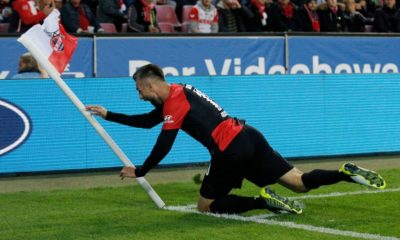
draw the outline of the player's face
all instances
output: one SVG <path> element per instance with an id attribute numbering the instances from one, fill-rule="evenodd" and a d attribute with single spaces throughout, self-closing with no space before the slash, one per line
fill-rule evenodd
<path id="1" fill-rule="evenodd" d="M 139 98 L 145 101 L 147 101 L 152 102 L 150 103 L 156 107 L 161 106 L 162 106 L 162 101 L 158 95 L 157 93 L 149 82 L 143 81 L 138 80 L 137 82 L 136 80 L 136 88 L 139 94 Z"/>

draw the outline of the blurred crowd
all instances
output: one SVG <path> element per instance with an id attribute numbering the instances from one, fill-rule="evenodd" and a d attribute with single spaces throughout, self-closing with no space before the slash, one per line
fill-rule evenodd
<path id="1" fill-rule="evenodd" d="M 73 33 L 124 32 L 179 32 L 202 33 L 233 32 L 363 32 L 400 32 L 400 11 L 396 0 L 0 0 L 0 24 L 7 27 L 7 32 L 24 32 L 35 24 L 39 23 L 55 8 L 59 9 L 62 23 L 68 32 Z"/>

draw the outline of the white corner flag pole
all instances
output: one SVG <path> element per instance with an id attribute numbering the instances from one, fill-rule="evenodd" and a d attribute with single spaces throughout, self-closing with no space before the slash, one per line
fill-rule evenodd
<path id="1" fill-rule="evenodd" d="M 127 166 L 135 167 L 125 154 L 113 140 L 110 136 L 95 118 L 86 110 L 84 105 L 69 87 L 63 80 L 60 76 L 59 72 L 55 68 L 41 53 L 39 49 L 31 41 L 31 40 L 24 35 L 23 35 L 17 40 L 22 43 L 35 58 L 38 62 L 47 72 L 57 84 L 83 115 L 95 129 L 98 133 L 110 147 L 123 163 L 126 167 Z M 144 177 L 138 177 L 137 180 L 140 185 L 147 193 L 154 202 L 159 208 L 163 208 L 166 205 L 163 201 L 146 180 Z"/>

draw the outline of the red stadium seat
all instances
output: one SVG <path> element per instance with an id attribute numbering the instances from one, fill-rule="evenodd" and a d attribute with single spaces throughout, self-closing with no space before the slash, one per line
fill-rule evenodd
<path id="1" fill-rule="evenodd" d="M 0 33 L 7 33 L 9 28 L 9 23 L 0 23 Z"/>
<path id="2" fill-rule="evenodd" d="M 121 32 L 122 32 L 126 33 L 127 31 L 127 26 L 128 24 L 127 23 L 123 23 L 121 27 Z"/>
<path id="3" fill-rule="evenodd" d="M 170 23 L 158 23 L 159 28 L 160 28 L 162 33 L 171 33 L 175 32 L 174 26 Z"/>
<path id="4" fill-rule="evenodd" d="M 116 33 L 117 31 L 114 24 L 112 23 L 100 23 L 101 28 L 105 30 L 103 31 L 106 33 Z"/>
<path id="5" fill-rule="evenodd" d="M 373 32 L 373 25 L 365 25 L 364 32 Z"/>
<path id="6" fill-rule="evenodd" d="M 194 6 L 192 5 L 184 5 L 182 11 L 182 23 L 185 23 L 190 21 L 189 16 L 191 9 Z"/>
<path id="7" fill-rule="evenodd" d="M 157 18 L 158 23 L 169 23 L 173 25 L 175 27 L 180 27 L 181 25 L 176 15 L 175 11 L 173 7 L 169 5 L 156 5 L 157 17 Z"/>
<path id="8" fill-rule="evenodd" d="M 189 25 L 190 23 L 189 22 L 186 22 L 182 23 L 181 33 L 182 32 L 189 32 Z"/>
<path id="9" fill-rule="evenodd" d="M 189 28 L 190 20 L 189 15 L 191 10 L 193 6 L 194 5 L 184 5 L 182 11 L 182 25 L 181 32 L 189 32 Z"/>

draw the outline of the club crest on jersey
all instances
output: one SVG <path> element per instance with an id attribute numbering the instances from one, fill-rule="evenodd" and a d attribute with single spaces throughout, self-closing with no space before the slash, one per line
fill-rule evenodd
<path id="1" fill-rule="evenodd" d="M 164 123 L 174 123 L 174 121 L 171 115 L 168 115 L 164 116 Z"/>

